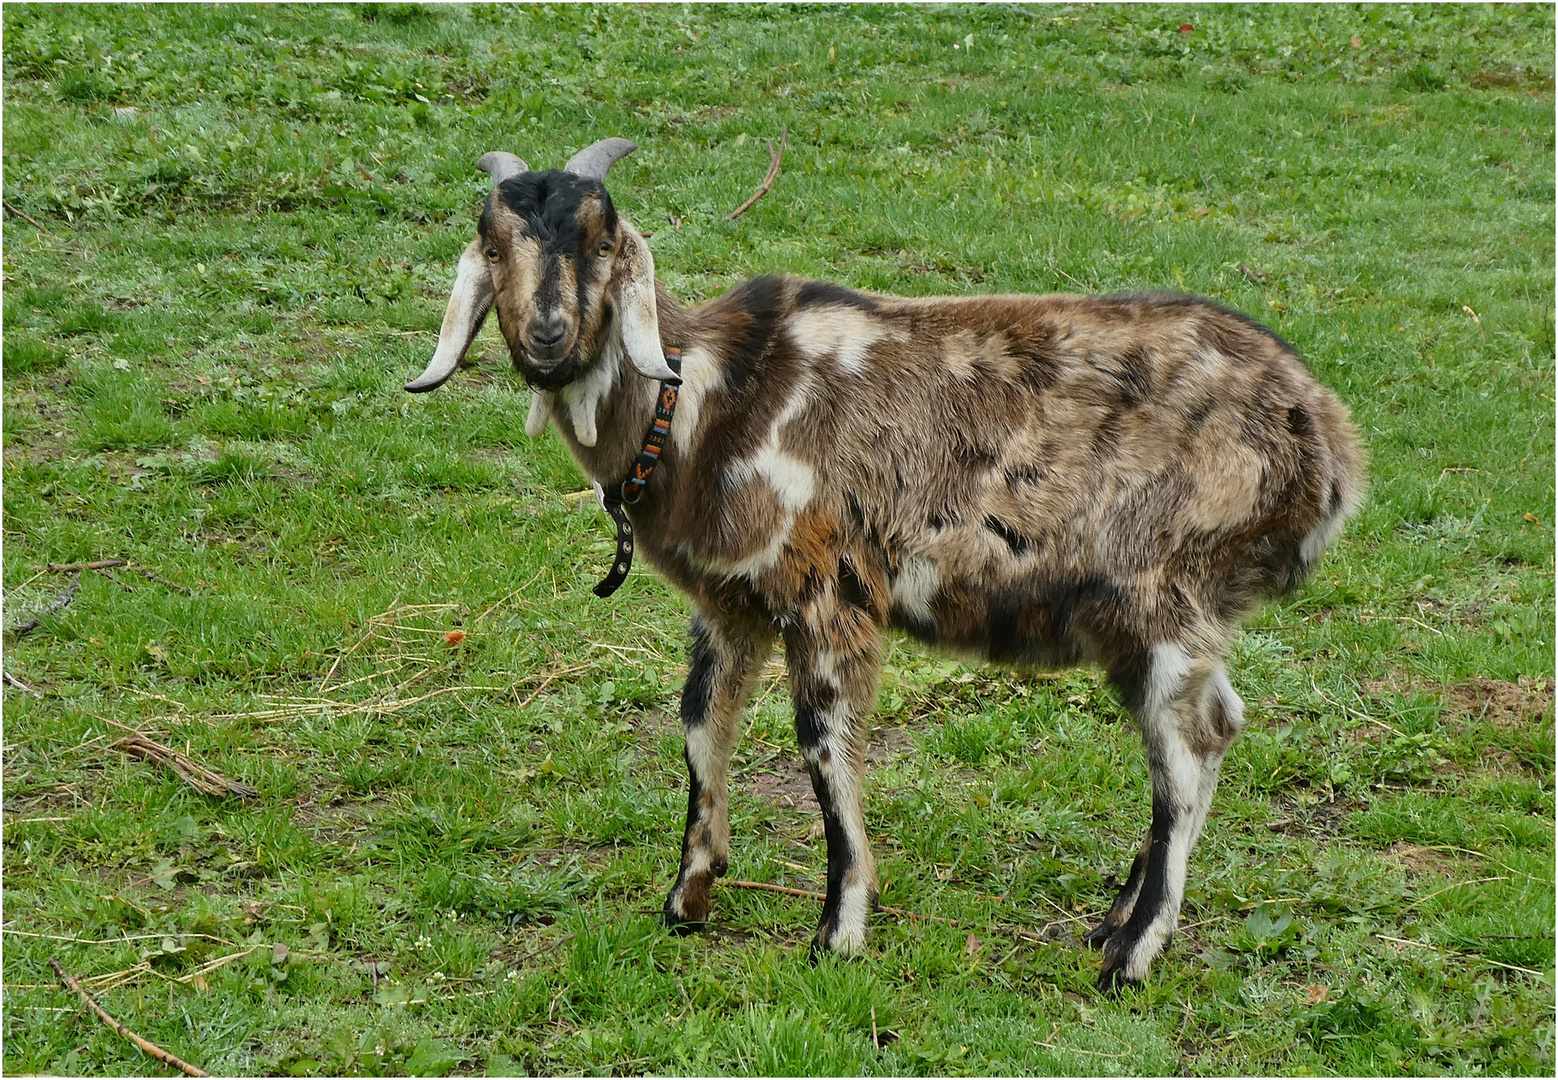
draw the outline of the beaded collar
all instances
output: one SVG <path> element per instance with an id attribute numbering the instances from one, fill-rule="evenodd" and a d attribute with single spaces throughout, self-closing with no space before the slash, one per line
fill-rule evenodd
<path id="1" fill-rule="evenodd" d="M 626 578 L 631 566 L 634 549 L 633 531 L 623 506 L 638 503 L 658 461 L 669 433 L 678 398 L 678 386 L 668 382 L 661 382 L 654 418 L 642 448 L 627 478 L 612 493 L 598 487 L 601 505 L 615 522 L 617 547 L 613 565 L 606 578 L 593 588 L 594 595 L 603 598 L 608 597 L 617 590 Z M 679 373 L 681 368 L 681 349 L 668 347 L 665 352 L 668 367 Z"/>

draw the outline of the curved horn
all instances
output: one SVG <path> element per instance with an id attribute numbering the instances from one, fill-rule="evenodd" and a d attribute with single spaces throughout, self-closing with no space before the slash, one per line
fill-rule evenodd
<path id="1" fill-rule="evenodd" d="M 510 153 L 494 151 L 483 155 L 477 162 L 478 168 L 491 174 L 494 188 L 506 180 L 529 171 L 528 165 L 520 158 Z"/>
<path id="2" fill-rule="evenodd" d="M 626 139 L 614 137 L 602 140 L 578 152 L 570 158 L 563 168 L 565 172 L 586 178 L 603 181 L 608 171 L 614 163 L 637 149 L 636 144 Z"/>
<path id="3" fill-rule="evenodd" d="M 477 239 L 469 245 L 459 260 L 456 279 L 448 304 L 435 352 L 422 374 L 404 387 L 407 392 L 420 393 L 432 390 L 443 384 L 455 371 L 461 359 L 474 339 L 493 303 L 495 291 L 482 251 L 481 240 Z"/>

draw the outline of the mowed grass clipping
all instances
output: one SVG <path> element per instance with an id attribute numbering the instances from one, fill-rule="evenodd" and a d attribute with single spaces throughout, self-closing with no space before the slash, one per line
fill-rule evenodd
<path id="1" fill-rule="evenodd" d="M 7 7 L 4 11 L 4 1071 L 164 1074 L 54 983 L 53 955 L 134 1031 L 213 1073 L 1553 1074 L 1554 23 L 1551 7 Z M 399 388 L 430 356 L 450 281 L 488 180 L 472 163 L 497 148 L 544 168 L 611 134 L 640 144 L 610 177 L 617 206 L 652 237 L 661 280 L 691 302 L 755 273 L 786 271 L 906 295 L 1171 288 L 1210 296 L 1271 325 L 1351 404 L 1372 453 L 1372 498 L 1305 588 L 1257 616 L 1237 647 L 1231 678 L 1250 708 L 1192 867 L 1180 934 L 1140 990 L 1102 1000 L 1080 933 L 1107 907 L 1147 824 L 1150 805 L 1137 733 L 1095 670 L 1033 675 L 952 661 L 895 640 L 875 720 L 866 808 L 887 904 L 927 918 L 877 917 L 866 956 L 806 964 L 818 901 L 720 885 L 711 932 L 677 939 L 654 917 L 678 860 L 686 788 L 676 716 L 688 604 L 642 567 L 608 603 L 588 595 L 612 554 L 611 531 L 556 437 L 522 438 L 526 396 L 491 328 L 446 389 L 414 398 Z M 733 766 L 733 878 L 819 891 L 825 859 L 777 660 L 760 686 Z M 129 727 L 260 794 L 251 800 L 211 797 L 115 745 Z M 775 187 L 735 223 L 723 219 L 757 187 L 784 127 L 789 145 Z M 45 566 L 124 559 L 77 575 Z"/>

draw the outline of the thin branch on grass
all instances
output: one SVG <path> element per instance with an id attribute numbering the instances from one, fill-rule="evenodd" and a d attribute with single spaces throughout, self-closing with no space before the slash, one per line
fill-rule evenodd
<path id="1" fill-rule="evenodd" d="M 80 573 L 78 570 L 69 585 L 57 598 L 27 621 L 11 631 L 13 638 L 19 638 L 29 633 L 38 626 L 42 619 L 64 609 L 70 603 L 80 586 Z"/>
<path id="2" fill-rule="evenodd" d="M 205 794 L 213 796 L 235 796 L 241 798 L 258 797 L 258 790 L 245 782 L 231 780 L 203 766 L 184 755 L 150 739 L 140 732 L 135 732 L 112 745 L 127 753 L 171 768 L 184 782 Z"/>
<path id="3" fill-rule="evenodd" d="M 234 947 L 236 943 L 211 935 L 199 933 L 164 933 L 131 935 L 110 939 L 83 939 L 74 937 L 37 932 L 31 932 L 9 928 L 0 928 L 0 932 L 11 935 L 61 941 L 83 945 L 114 945 L 141 940 L 162 939 L 170 937 L 181 938 L 196 938 Z"/>
<path id="4" fill-rule="evenodd" d="M 1054 1043 L 1039 1041 L 1036 1045 L 1055 1051 L 1115 1059 L 1131 1056 L 1126 1053 L 1106 1053 L 1062 1046 Z"/>
<path id="5" fill-rule="evenodd" d="M 729 214 L 726 220 L 733 221 L 749 209 L 768 192 L 778 175 L 787 142 L 787 124 L 782 129 L 780 145 L 776 153 L 771 139 L 765 141 L 771 157 L 770 167 L 761 185 L 749 199 Z"/>
<path id="6" fill-rule="evenodd" d="M 245 957 L 261 949 L 275 947 L 269 944 L 255 945 L 248 949 L 223 956 L 207 963 L 195 970 L 184 975 L 176 977 L 173 981 L 180 983 L 190 983 L 228 964 Z"/>
<path id="7" fill-rule="evenodd" d="M 29 686 L 10 674 L 9 672 L 4 672 L 4 681 L 6 684 L 33 696 L 40 698 L 43 696 L 41 692 Z"/>
<path id="8" fill-rule="evenodd" d="M 742 880 L 734 880 L 721 883 L 729 887 L 765 891 L 802 898 L 820 900 L 826 900 L 825 894 L 812 891 L 803 890 L 766 883 Z"/>
<path id="9" fill-rule="evenodd" d="M 279 703 L 274 708 L 245 712 L 213 714 L 211 719 L 224 720 L 246 719 L 263 720 L 298 719 L 307 716 L 333 712 L 340 716 L 384 714 L 390 715 L 410 706 L 447 694 L 471 691 L 502 692 L 512 688 L 508 687 L 481 685 L 444 687 L 414 698 L 399 700 L 372 700 L 365 702 L 352 702 L 328 700 L 305 701 L 288 704 L 282 699 L 271 699 Z"/>
<path id="10" fill-rule="evenodd" d="M 1432 892 L 1413 901 L 1408 907 L 1415 907 L 1431 899 L 1454 889 L 1470 885 L 1500 881 L 1509 880 L 1508 876 L 1500 875 L 1458 882 Z"/>
<path id="11" fill-rule="evenodd" d="M 1375 933 L 1376 938 L 1394 943 L 1431 951 L 1444 957 L 1470 960 L 1485 963 L 1499 968 L 1529 975 L 1539 978 L 1544 977 L 1542 972 L 1501 962 L 1476 954 L 1444 949 L 1422 942 Z"/>
<path id="12" fill-rule="evenodd" d="M 1360 622 L 1392 621 L 1410 623 L 1414 624 L 1439 636 L 1443 636 L 1443 632 L 1413 617 L 1405 616 L 1388 616 L 1359 614 L 1355 616 Z"/>
<path id="13" fill-rule="evenodd" d="M 476 616 L 471 622 L 473 627 L 485 620 L 496 610 L 505 604 L 515 596 L 527 589 L 541 578 L 543 572 L 539 572 L 527 582 L 510 592 Z"/>
<path id="14" fill-rule="evenodd" d="M 73 976 L 66 972 L 55 958 L 49 957 L 47 963 L 68 989 L 76 993 L 85 1004 L 97 1015 L 100 1020 L 119 1034 L 133 1043 L 145 1053 L 170 1066 L 176 1067 L 189 1076 L 206 1077 L 211 1075 L 164 1050 L 127 1028 L 107 1013 Z"/>
<path id="15" fill-rule="evenodd" d="M 44 226 L 27 214 L 17 208 L 8 201 L 0 200 L 3 201 L 4 208 L 9 211 L 14 215 L 18 216 L 30 223 L 41 232 L 47 233 L 48 231 Z"/>
<path id="16" fill-rule="evenodd" d="M 46 574 L 53 573 L 74 573 L 78 575 L 83 571 L 92 571 L 116 581 L 127 589 L 132 589 L 110 572 L 114 568 L 121 568 L 191 596 L 195 595 L 192 589 L 171 580 L 153 571 L 122 558 L 107 559 L 59 564 L 47 564 L 41 567 L 34 566 L 39 571 L 20 588 Z"/>
<path id="17" fill-rule="evenodd" d="M 145 568 L 131 564 L 127 569 L 189 596 L 193 596 L 195 592 L 192 588 L 182 585 Z"/>
<path id="18" fill-rule="evenodd" d="M 772 892 L 807 899 L 826 900 L 825 894 L 766 883 L 742 880 L 736 880 L 722 883 L 730 887 Z M 936 921 L 955 927 L 961 925 L 955 920 L 939 916 L 918 914 L 896 907 L 878 904 L 876 910 L 882 913 L 914 920 Z"/>
<path id="19" fill-rule="evenodd" d="M 69 572 L 78 573 L 85 570 L 96 571 L 126 565 L 126 560 L 116 558 L 111 559 L 61 564 L 47 564 L 42 568 L 42 572 L 53 573 Z"/>
<path id="20" fill-rule="evenodd" d="M 1092 291 L 1089 286 L 1082 282 L 1063 270 L 1052 265 L 1049 269 L 1054 273 L 1070 281 L 1074 284 L 1086 290 Z"/>
<path id="21" fill-rule="evenodd" d="M 135 588 L 116 575 L 112 570 L 104 568 L 97 571 L 101 576 L 105 577 L 119 585 L 128 592 L 134 592 Z"/>
<path id="22" fill-rule="evenodd" d="M 521 711 L 537 699 L 540 695 L 554 680 L 557 676 L 548 676 L 533 692 L 517 705 L 516 712 Z"/>

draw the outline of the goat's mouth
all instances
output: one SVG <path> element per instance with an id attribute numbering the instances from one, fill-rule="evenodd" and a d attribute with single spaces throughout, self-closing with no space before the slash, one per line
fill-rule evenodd
<path id="1" fill-rule="evenodd" d="M 547 366 L 541 366 L 546 361 L 537 361 L 527 356 L 522 360 L 516 356 L 514 363 L 515 369 L 532 389 L 554 391 L 562 388 L 574 380 L 577 374 L 577 366 L 572 357 L 566 357 Z"/>

